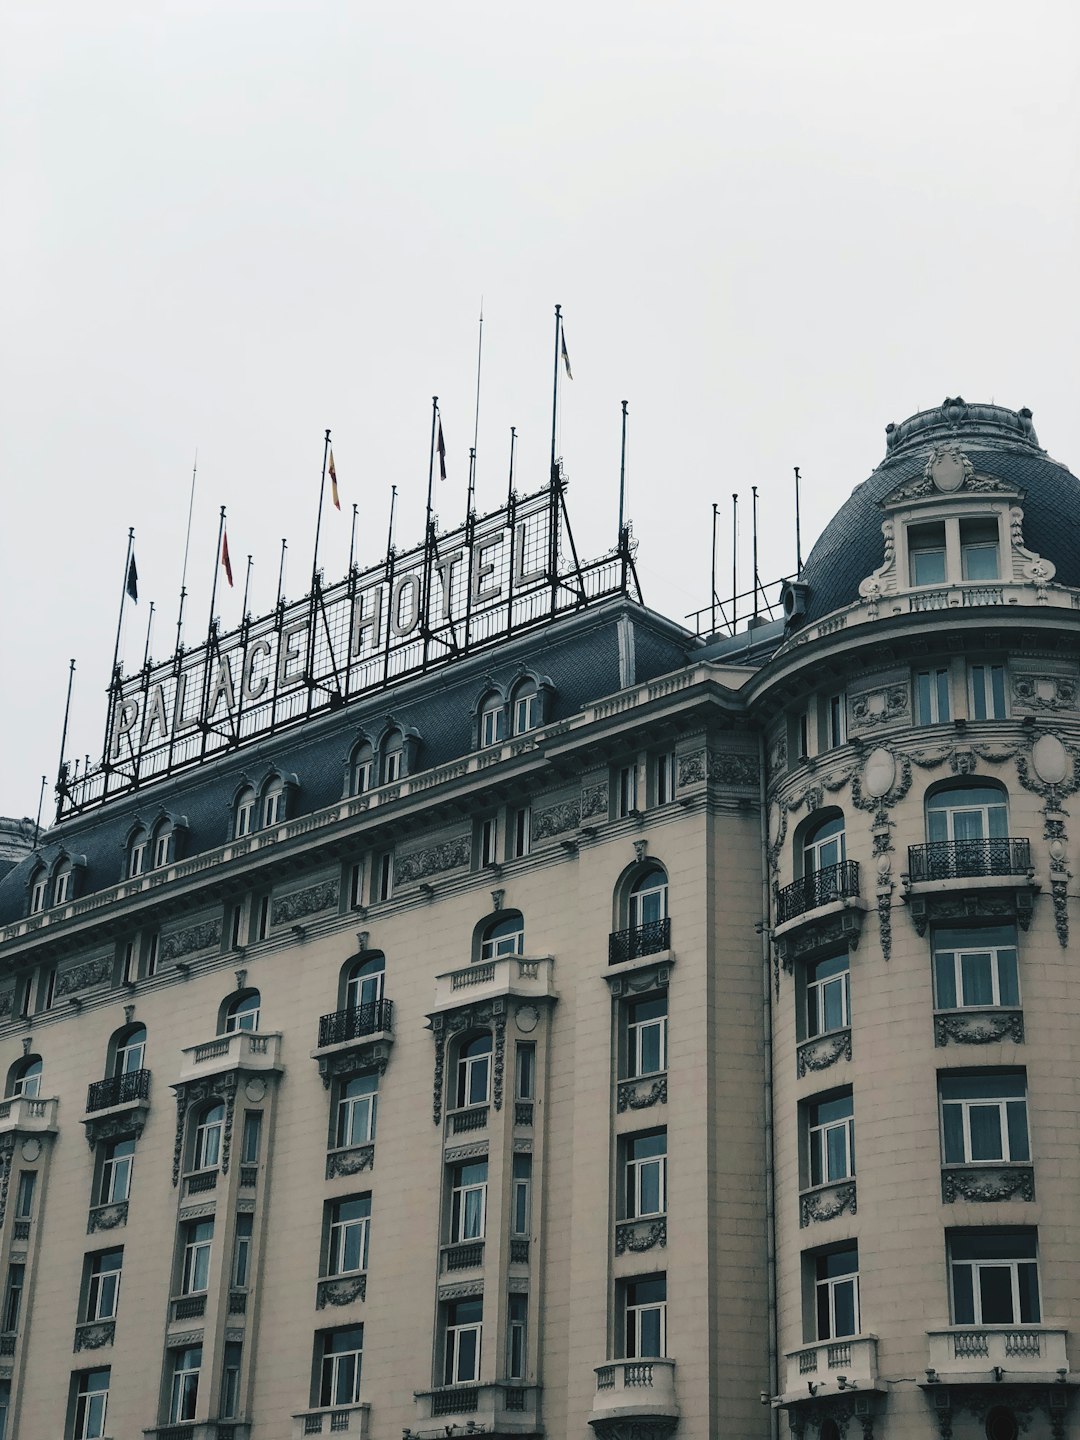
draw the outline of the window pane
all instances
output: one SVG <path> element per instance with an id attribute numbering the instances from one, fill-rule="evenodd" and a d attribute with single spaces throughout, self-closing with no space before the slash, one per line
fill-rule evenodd
<path id="1" fill-rule="evenodd" d="M 845 1178 L 848 1172 L 847 1162 L 846 1127 L 837 1125 L 831 1128 L 827 1133 L 828 1169 L 827 1177 L 829 1181 Z"/>
<path id="2" fill-rule="evenodd" d="M 1020 1320 L 1024 1323 L 1037 1324 L 1041 1322 L 1041 1312 L 1039 1300 L 1037 1266 L 1032 1263 L 1023 1263 L 1018 1266 L 1019 1276 Z"/>
<path id="3" fill-rule="evenodd" d="M 935 955 L 936 1001 L 938 1009 L 950 1009 L 956 1007 L 956 993 L 954 956 L 952 952 L 940 952 Z"/>
<path id="4" fill-rule="evenodd" d="M 969 1109 L 969 1121 L 971 1140 L 971 1157 L 973 1161 L 1002 1159 L 1001 1113 L 998 1106 L 973 1105 Z"/>
<path id="5" fill-rule="evenodd" d="M 639 1311 L 639 1354 L 644 1357 L 659 1357 L 663 1354 L 662 1339 L 662 1310 L 658 1307 Z"/>
<path id="6" fill-rule="evenodd" d="M 951 1104 L 943 1106 L 944 1157 L 946 1163 L 959 1163 L 965 1160 L 962 1115 L 962 1111 L 960 1105 Z"/>
<path id="7" fill-rule="evenodd" d="M 846 984 L 846 976 L 841 976 L 831 980 L 822 987 L 824 1030 L 833 1030 L 843 1027 L 846 1023 L 844 996 Z"/>
<path id="8" fill-rule="evenodd" d="M 974 1324 L 974 1302 L 972 1280 L 972 1266 L 968 1264 L 954 1264 L 952 1268 L 953 1282 L 954 1324 Z"/>
<path id="9" fill-rule="evenodd" d="M 970 954 L 961 956 L 961 967 L 963 998 L 963 1005 L 968 1006 L 993 1005 L 993 985 L 991 956 L 987 954 Z"/>
<path id="10" fill-rule="evenodd" d="M 912 566 L 913 584 L 932 584 L 943 583 L 946 577 L 945 560 L 945 550 L 919 550 L 912 553 Z"/>
<path id="11" fill-rule="evenodd" d="M 1011 1101 L 1006 1105 L 1010 1160 L 1025 1161 L 1030 1158 L 1029 1149 L 1026 1110 L 1026 1101 Z"/>
<path id="12" fill-rule="evenodd" d="M 855 1334 L 857 1329 L 856 1318 L 856 1306 L 857 1281 L 849 1280 L 837 1283 L 834 1287 L 835 1335 L 840 1336 Z"/>
<path id="13" fill-rule="evenodd" d="M 1019 1005 L 1017 958 L 1015 950 L 1001 950 L 998 955 L 998 973 L 1000 1000 L 1001 1005 Z"/>
<path id="14" fill-rule="evenodd" d="M 1000 1266 L 980 1266 L 979 1271 L 979 1286 L 982 1324 L 1009 1324 L 1014 1322 L 1012 1275 L 1011 1268 Z"/>
<path id="15" fill-rule="evenodd" d="M 948 721 L 950 717 L 949 678 L 947 670 L 938 670 L 935 677 L 938 713 L 938 721 L 943 723 Z"/>

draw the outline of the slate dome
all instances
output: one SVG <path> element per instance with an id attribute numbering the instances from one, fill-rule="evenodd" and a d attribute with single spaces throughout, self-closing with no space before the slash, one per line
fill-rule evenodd
<path id="1" fill-rule="evenodd" d="M 807 587 L 806 623 L 858 601 L 858 584 L 882 563 L 884 554 L 880 501 L 899 485 L 920 475 L 932 448 L 954 440 L 970 457 L 977 472 L 995 477 L 1023 491 L 1025 546 L 1055 562 L 1057 583 L 1080 588 L 1080 480 L 1039 446 L 1029 408 L 1014 411 L 992 404 L 970 404 L 958 397 L 945 399 L 940 406 L 886 426 L 886 456 L 869 478 L 857 487 L 822 532 L 803 567 L 800 582 Z"/>

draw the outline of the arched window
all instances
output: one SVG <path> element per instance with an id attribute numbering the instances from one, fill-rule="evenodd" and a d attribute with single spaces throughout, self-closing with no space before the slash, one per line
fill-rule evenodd
<path id="1" fill-rule="evenodd" d="M 43 1070 L 42 1060 L 39 1056 L 31 1055 L 25 1057 L 10 1068 L 8 1077 L 7 1094 L 11 1097 L 23 1096 L 29 1098 L 37 1097 L 40 1093 Z"/>
<path id="2" fill-rule="evenodd" d="M 242 789 L 237 796 L 234 805 L 234 815 L 233 834 L 235 839 L 241 839 L 251 834 L 255 827 L 256 795 L 253 787 L 247 786 Z"/>
<path id="3" fill-rule="evenodd" d="M 152 842 L 152 866 L 156 869 L 164 867 L 171 863 L 175 858 L 173 847 L 174 826 L 172 821 L 166 817 L 157 823 L 153 831 Z"/>
<path id="4" fill-rule="evenodd" d="M 376 784 L 374 748 L 368 739 L 364 739 L 353 750 L 350 761 L 349 794 L 355 796 L 363 794 Z"/>
<path id="5" fill-rule="evenodd" d="M 264 787 L 262 794 L 262 828 L 269 828 L 280 823 L 285 819 L 286 799 L 285 783 L 279 775 L 270 779 Z"/>
<path id="6" fill-rule="evenodd" d="M 368 958 L 355 960 L 347 969 L 344 993 L 345 1009 L 356 1010 L 362 1007 L 375 1005 L 383 996 L 385 970 L 385 957 L 380 954 Z"/>
<path id="7" fill-rule="evenodd" d="M 662 867 L 654 867 L 641 874 L 630 887 L 628 898 L 628 916 L 629 926 L 634 929 L 663 922 L 668 916 L 668 884 L 666 872 Z"/>
<path id="8" fill-rule="evenodd" d="M 392 729 L 384 736 L 381 747 L 381 784 L 395 783 L 402 778 L 404 771 L 404 738 L 400 729 Z"/>
<path id="9" fill-rule="evenodd" d="M 228 1034 L 240 1031 L 257 1031 L 259 1023 L 261 998 L 258 990 L 252 989 L 240 992 L 230 999 L 223 1008 L 218 1033 Z"/>
<path id="10" fill-rule="evenodd" d="M 1006 837 L 1008 833 L 1007 793 L 1003 787 L 990 780 L 959 787 L 946 787 L 931 793 L 926 802 L 928 840 L 932 842 L 979 841 Z"/>
<path id="11" fill-rule="evenodd" d="M 540 724 L 539 692 L 536 682 L 531 679 L 523 679 L 513 690 L 511 700 L 512 733 L 516 736 L 529 732 Z"/>
<path id="12" fill-rule="evenodd" d="M 802 839 L 802 863 L 803 875 L 808 877 L 841 864 L 846 859 L 844 818 L 842 814 L 836 814 L 813 823 L 806 831 Z"/>
<path id="13" fill-rule="evenodd" d="M 519 911 L 510 911 L 488 922 L 482 929 L 480 943 L 480 960 L 489 960 L 509 955 L 519 955 L 524 953 L 524 919 Z"/>
<path id="14" fill-rule="evenodd" d="M 72 888 L 73 870 L 71 862 L 65 859 L 54 870 L 52 880 L 52 905 L 57 906 L 67 903 L 72 897 Z"/>
<path id="15" fill-rule="evenodd" d="M 192 1170 L 197 1171 L 216 1169 L 220 1162 L 225 1122 L 225 1106 L 219 1101 L 214 1101 L 199 1112 L 194 1133 L 192 1160 Z"/>
<path id="16" fill-rule="evenodd" d="M 459 1050 L 457 1064 L 456 1105 L 459 1109 L 488 1103 L 490 1091 L 492 1044 L 491 1032 L 486 1032 L 464 1043 Z"/>
<path id="17" fill-rule="evenodd" d="M 114 1039 L 111 1073 L 115 1078 L 144 1069 L 144 1064 L 147 1033 L 143 1025 L 133 1025 L 121 1030 Z"/>
<path id="18" fill-rule="evenodd" d="M 147 867 L 147 855 L 149 838 L 145 827 L 139 826 L 133 832 L 128 843 L 126 872 L 129 879 L 141 876 Z"/>
<path id="19" fill-rule="evenodd" d="M 499 743 L 506 738 L 507 728 L 507 709 L 502 695 L 497 692 L 490 692 L 483 700 L 479 714 L 479 747 L 488 747 Z"/>

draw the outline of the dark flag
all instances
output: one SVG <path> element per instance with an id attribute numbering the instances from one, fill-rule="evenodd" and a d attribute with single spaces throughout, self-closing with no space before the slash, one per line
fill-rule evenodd
<path id="1" fill-rule="evenodd" d="M 573 378 L 565 338 L 565 332 L 564 328 L 560 328 L 561 355 L 565 367 L 567 378 L 572 380 Z"/>
<path id="2" fill-rule="evenodd" d="M 224 567 L 228 583 L 231 589 L 234 583 L 227 537 L 227 530 L 223 530 L 222 549 L 220 560 L 221 565 Z"/>
<path id="3" fill-rule="evenodd" d="M 446 463 L 446 455 L 443 431 L 441 420 L 441 414 L 438 418 L 437 441 L 437 451 L 439 459 L 440 479 L 444 482 L 447 478 Z"/>
<path id="4" fill-rule="evenodd" d="M 126 581 L 126 593 L 136 604 L 138 601 L 138 576 L 134 553 L 132 552 L 129 563 Z"/>

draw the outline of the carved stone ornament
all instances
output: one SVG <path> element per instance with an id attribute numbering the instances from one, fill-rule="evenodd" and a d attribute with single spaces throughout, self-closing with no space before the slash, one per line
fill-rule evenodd
<path id="1" fill-rule="evenodd" d="M 126 1226 L 128 1213 L 128 1201 L 94 1207 L 90 1210 L 86 1233 L 90 1234 Z"/>
<path id="2" fill-rule="evenodd" d="M 380 1076 L 386 1072 L 392 1043 L 385 1039 L 373 1041 L 369 1039 L 358 1039 L 347 1048 L 332 1054 L 317 1056 L 317 1063 L 324 1088 L 328 1090 L 333 1079 L 376 1070 Z"/>
<path id="3" fill-rule="evenodd" d="M 454 1164 L 474 1159 L 485 1158 L 489 1155 L 489 1144 L 486 1139 L 471 1144 L 447 1147 L 444 1153 L 444 1160 L 446 1164 Z"/>
<path id="4" fill-rule="evenodd" d="M 1019 1044 L 1024 1042 L 1023 1012 L 1019 1010 L 983 1011 L 959 1011 L 935 1013 L 934 1019 L 935 1045 L 941 1047 L 951 1042 L 965 1045 L 994 1043 L 1007 1039 Z"/>
<path id="5" fill-rule="evenodd" d="M 804 1228 L 812 1223 L 829 1221 L 844 1214 L 857 1214 L 856 1184 L 853 1180 L 822 1187 L 800 1197 L 800 1227 Z"/>
<path id="6" fill-rule="evenodd" d="M 0 1226 L 5 1218 L 14 1149 L 16 1137 L 13 1131 L 0 1137 Z"/>
<path id="7" fill-rule="evenodd" d="M 471 834 L 466 833 L 434 845 L 405 854 L 395 856 L 394 867 L 394 885 L 403 885 L 424 879 L 429 876 L 468 866 L 471 862 L 472 850 Z"/>
<path id="8" fill-rule="evenodd" d="M 974 467 L 969 457 L 953 442 L 932 449 L 924 469 L 924 477 L 941 493 L 950 494 L 962 488 L 974 479 Z"/>
<path id="9" fill-rule="evenodd" d="M 319 1281 L 317 1286 L 316 1309 L 322 1309 L 329 1305 L 337 1307 L 348 1305 L 358 1300 L 365 1301 L 367 1279 L 366 1274 L 356 1276 Z"/>
<path id="10" fill-rule="evenodd" d="M 968 1411 L 982 1428 L 990 1411 L 1003 1405 L 1013 1412 L 1021 1433 L 1028 1432 L 1035 1412 L 1047 1415 L 1051 1440 L 1064 1440 L 1066 1411 L 1071 1397 L 1069 1389 L 1059 1386 L 1030 1386 L 1009 1383 L 1006 1390 L 1003 1386 L 954 1385 L 934 1391 L 934 1407 L 942 1440 L 951 1440 L 953 1412 Z"/>
<path id="11" fill-rule="evenodd" d="M 998 891 L 984 890 L 950 894 L 910 895 L 907 900 L 913 924 L 918 934 L 924 936 L 929 924 L 980 922 L 1014 919 L 1025 932 L 1030 926 L 1033 909 L 1033 892 L 1030 886 L 1013 881 L 1010 886 L 1007 877 L 1002 884 L 1009 887 Z"/>
<path id="12" fill-rule="evenodd" d="M 515 1024 L 519 1032 L 530 1035 L 537 1027 L 540 1017 L 540 1010 L 535 1004 L 521 1003 L 516 1006 L 514 1014 Z"/>
<path id="13" fill-rule="evenodd" d="M 941 1176 L 943 1203 L 952 1203 L 959 1199 L 974 1202 L 996 1202 L 1012 1199 L 1032 1202 L 1035 1198 L 1033 1167 L 1022 1165 L 1002 1165 L 1004 1166 L 951 1167 L 943 1168 Z"/>
<path id="14" fill-rule="evenodd" d="M 1069 930 L 1067 895 L 1067 884 L 1066 879 L 1052 878 L 1051 887 L 1055 926 L 1056 933 L 1062 948 L 1068 948 Z"/>
<path id="15" fill-rule="evenodd" d="M 1078 685 L 1075 677 L 1052 674 L 1018 674 L 1014 670 L 1011 674 L 1012 710 L 1023 709 L 1041 712 L 1074 711 L 1078 708 Z"/>
<path id="16" fill-rule="evenodd" d="M 0 1020 L 11 1015 L 14 1003 L 14 990 L 7 990 L 0 994 Z"/>
<path id="17" fill-rule="evenodd" d="M 433 1087 L 433 1123 L 440 1123 L 442 1116 L 446 1048 L 447 1041 L 455 1035 L 472 1030 L 493 1029 L 494 1038 L 492 1100 L 496 1111 L 502 1107 L 505 1057 L 505 1036 L 507 1013 L 507 1001 L 500 997 L 489 1001 L 460 1007 L 452 1011 L 432 1013 L 428 1018 L 435 1045 L 435 1063 Z"/>
<path id="18" fill-rule="evenodd" d="M 578 827 L 581 820 L 580 798 L 564 801 L 533 812 L 531 833 L 534 839 L 543 839 L 553 837 Z"/>
<path id="19" fill-rule="evenodd" d="M 864 911 L 857 908 L 844 908 L 838 911 L 809 919 L 777 940 L 776 944 L 784 969 L 791 972 L 795 961 L 810 959 L 820 954 L 844 948 L 853 951 L 858 948 Z"/>
<path id="20" fill-rule="evenodd" d="M 757 786 L 759 782 L 759 762 L 756 756 L 710 750 L 707 755 L 708 778 L 711 783 L 716 784 L 747 786 Z"/>
<path id="21" fill-rule="evenodd" d="M 95 1350 L 114 1343 L 115 1321 L 110 1320 L 77 1325 L 73 1349 L 77 1352 L 83 1350 Z"/>
<path id="22" fill-rule="evenodd" d="M 225 1106 L 225 1115 L 221 1155 L 221 1174 L 228 1175 L 238 1075 L 234 1070 L 173 1085 L 177 1099 L 177 1116 L 174 1149 L 172 1183 L 175 1188 L 179 1181 L 187 1115 L 193 1107 L 212 1099 L 222 1100 Z"/>
<path id="23" fill-rule="evenodd" d="M 862 1440 L 873 1440 L 873 1431 L 876 1401 L 873 1392 L 859 1394 L 853 1398 L 846 1395 L 825 1396 L 815 1400 L 809 1397 L 788 1408 L 789 1429 L 796 1440 L 803 1440 L 808 1426 L 815 1428 L 819 1438 L 822 1427 L 827 1420 L 833 1422 L 843 1440 L 847 1440 L 851 1419 L 857 1419 L 862 1432 Z"/>
<path id="24" fill-rule="evenodd" d="M 470 1281 L 440 1284 L 438 1288 L 438 1299 L 443 1300 L 474 1297 L 481 1297 L 484 1291 L 484 1285 L 482 1280 Z"/>
<path id="25" fill-rule="evenodd" d="M 622 1114 L 628 1110 L 637 1111 L 649 1108 L 657 1104 L 666 1104 L 668 1098 L 667 1073 L 654 1078 L 631 1079 L 618 1082 L 617 1091 L 617 1111 Z"/>
<path id="26" fill-rule="evenodd" d="M 704 782 L 706 778 L 706 754 L 704 748 L 685 754 L 678 754 L 677 759 L 677 788 L 681 789 Z"/>
<path id="27" fill-rule="evenodd" d="M 90 1115 L 83 1122 L 88 1146 L 92 1151 L 100 1142 L 118 1139 L 131 1139 L 137 1143 L 144 1129 L 148 1115 L 148 1103 L 144 1101 L 134 1103 L 119 1113 L 101 1116 Z"/>
<path id="28" fill-rule="evenodd" d="M 273 927 L 294 922 L 309 915 L 336 908 L 339 900 L 339 885 L 337 879 L 331 879 L 305 889 L 274 897 L 271 904 L 270 923 Z"/>
<path id="29" fill-rule="evenodd" d="M 887 858 L 882 857 L 878 863 L 879 868 L 876 901 L 879 926 L 879 937 L 883 958 L 888 963 L 891 958 L 892 932 L 891 928 L 892 894 L 894 887 L 891 877 L 891 869 Z"/>
<path id="30" fill-rule="evenodd" d="M 669 983 L 670 961 L 657 964 L 654 957 L 642 957 L 633 968 L 622 971 L 618 974 L 605 974 L 604 978 L 607 982 L 612 996 L 618 998 L 626 995 L 646 993 L 653 990 L 662 990 L 667 988 Z"/>
<path id="31" fill-rule="evenodd" d="M 808 1072 L 817 1072 L 830 1067 L 841 1059 L 850 1062 L 852 1054 L 851 1032 L 848 1028 L 804 1042 L 799 1045 L 797 1053 L 797 1073 L 800 1078 Z"/>
<path id="32" fill-rule="evenodd" d="M 850 730 L 868 729 L 884 725 L 910 723 L 910 692 L 907 683 L 898 683 L 864 691 L 849 697 L 848 706 L 848 721 Z"/>
<path id="33" fill-rule="evenodd" d="M 1036 604 L 1049 604 L 1047 588 L 1057 572 L 1053 562 L 1030 551 L 1023 543 L 1023 510 L 1018 506 L 1011 506 L 1010 511 L 1010 535 L 1013 554 L 1014 572 L 1018 571 L 1036 588 Z M 1022 562 L 1019 566 L 1017 560 Z"/>
<path id="34" fill-rule="evenodd" d="M 161 957 L 163 961 L 174 961 L 188 955 L 219 948 L 222 936 L 222 919 L 218 917 L 162 936 L 160 944 Z"/>
<path id="35" fill-rule="evenodd" d="M 330 1179 L 340 1176 L 351 1176 L 373 1168 L 375 1144 L 370 1143 L 344 1149 L 330 1151 L 327 1156 L 326 1165 L 326 1178 Z"/>
<path id="36" fill-rule="evenodd" d="M 617 1224 L 615 1234 L 615 1255 L 621 1255 L 626 1252 L 641 1253 L 656 1247 L 666 1247 L 667 1235 L 666 1216 L 652 1221 L 628 1221 Z"/>
<path id="37" fill-rule="evenodd" d="M 58 998 L 66 996 L 99 984 L 104 984 L 110 979 L 112 971 L 112 960 L 108 957 L 99 957 L 58 973 L 56 980 L 56 994 Z"/>
<path id="38" fill-rule="evenodd" d="M 595 816 L 607 816 L 609 802 L 608 783 L 604 782 L 584 787 L 581 792 L 580 811 L 580 818 L 582 823 Z"/>
<path id="39" fill-rule="evenodd" d="M 678 1417 L 661 1416 L 625 1417 L 593 1417 L 589 1422 L 598 1440 L 665 1440 L 675 1432 L 678 1424 Z"/>

